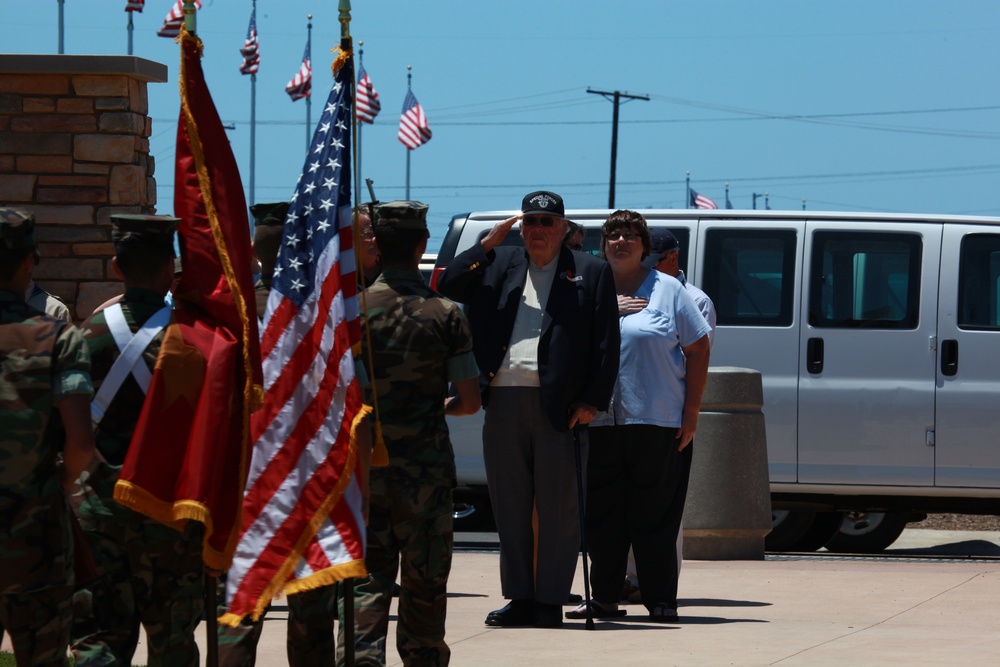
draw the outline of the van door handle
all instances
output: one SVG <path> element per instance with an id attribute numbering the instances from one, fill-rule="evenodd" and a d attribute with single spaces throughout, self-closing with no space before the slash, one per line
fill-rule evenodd
<path id="1" fill-rule="evenodd" d="M 824 361 L 824 342 L 822 338 L 809 338 L 807 344 L 807 369 L 810 374 L 818 374 L 823 371 Z"/>
<path id="2" fill-rule="evenodd" d="M 953 376 L 957 374 L 958 368 L 958 341 L 955 339 L 947 339 L 942 342 L 941 349 L 941 373 L 945 376 Z"/>

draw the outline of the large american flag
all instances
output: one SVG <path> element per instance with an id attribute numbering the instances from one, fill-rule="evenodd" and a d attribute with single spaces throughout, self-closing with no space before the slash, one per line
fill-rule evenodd
<path id="1" fill-rule="evenodd" d="M 311 96 L 311 80 L 312 76 L 311 69 L 310 51 L 311 51 L 308 39 L 302 62 L 298 71 L 286 86 L 285 89 L 293 101 L 309 97 Z"/>
<path id="2" fill-rule="evenodd" d="M 180 28 L 184 21 L 184 16 L 183 12 L 184 4 L 183 0 L 178 0 L 165 17 L 163 25 L 157 32 L 158 36 L 171 38 L 179 36 Z M 200 0 L 195 0 L 195 6 L 196 10 L 200 10 L 202 5 Z"/>
<path id="3" fill-rule="evenodd" d="M 351 443 L 350 430 L 362 409 L 361 394 L 355 375 L 352 346 L 360 340 L 355 264 L 352 242 L 350 189 L 351 85 L 353 77 L 349 60 L 338 73 L 290 204 L 267 307 L 261 343 L 265 396 L 263 408 L 254 414 L 250 432 L 254 443 L 243 508 L 243 530 L 227 580 L 228 615 L 221 620 L 230 624 L 247 614 L 258 616 L 277 593 L 295 593 L 350 577 L 365 576 L 364 560 L 365 538 L 355 444 Z"/>
<path id="4" fill-rule="evenodd" d="M 397 137 L 408 149 L 413 150 L 431 139 L 431 132 L 425 115 L 420 105 L 410 89 L 408 91 L 404 103 Z"/>
<path id="5" fill-rule="evenodd" d="M 357 116 L 358 120 L 365 123 L 372 124 L 381 109 L 381 105 L 377 91 L 374 88 L 370 78 L 363 66 L 359 67 L 357 88 L 356 93 L 356 102 Z"/>
<path id="6" fill-rule="evenodd" d="M 125 10 L 127 12 L 138 12 L 142 13 L 144 5 L 144 0 L 127 0 Z"/>
<path id="7" fill-rule="evenodd" d="M 239 50 L 244 59 L 239 69 L 243 75 L 251 74 L 257 74 L 260 60 L 258 37 L 255 19 L 255 6 L 252 11 L 244 46 Z"/>
<path id="8" fill-rule="evenodd" d="M 718 205 L 713 200 L 706 196 L 698 193 L 692 189 L 690 191 L 691 202 L 690 203 L 693 208 L 704 209 L 718 209 Z"/>

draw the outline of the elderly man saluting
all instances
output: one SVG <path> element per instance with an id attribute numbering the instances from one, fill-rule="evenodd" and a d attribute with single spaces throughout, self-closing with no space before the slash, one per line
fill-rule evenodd
<path id="1" fill-rule="evenodd" d="M 619 331 L 616 295 L 611 269 L 602 260 L 561 246 L 568 225 L 561 196 L 541 190 L 524 196 L 520 214 L 497 224 L 479 243 L 455 257 L 436 285 L 442 294 L 467 305 L 486 416 L 484 431 L 484 455 L 488 484 L 500 542 L 501 590 L 510 603 L 486 616 L 486 625 L 558 627 L 563 623 L 561 605 L 568 600 L 580 544 L 579 512 L 573 428 L 589 423 L 598 409 L 606 409 L 618 371 Z M 515 223 L 519 222 L 525 248 L 500 245 Z M 537 577 L 533 571 L 534 539 L 531 520 L 533 504 L 538 512 Z"/>

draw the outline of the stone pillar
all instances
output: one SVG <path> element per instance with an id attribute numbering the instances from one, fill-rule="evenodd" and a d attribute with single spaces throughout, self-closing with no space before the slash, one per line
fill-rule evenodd
<path id="1" fill-rule="evenodd" d="M 155 213 L 156 193 L 153 159 L 149 152 L 148 82 L 166 82 L 168 68 L 161 64 L 131 56 L 27 55 L 0 55 L 0 204 L 30 211 L 36 216 L 42 261 L 35 270 L 35 280 L 42 287 L 65 301 L 76 319 L 82 319 L 107 298 L 122 292 L 122 286 L 111 270 L 110 216 L 114 213 Z"/>
<path id="2" fill-rule="evenodd" d="M 762 380 L 759 371 L 730 367 L 714 367 L 709 370 L 708 382 L 701 407 L 684 518 L 684 558 L 699 560 L 764 560 L 764 539 L 771 529 L 771 510 L 764 416 L 761 411 L 763 404 Z"/>

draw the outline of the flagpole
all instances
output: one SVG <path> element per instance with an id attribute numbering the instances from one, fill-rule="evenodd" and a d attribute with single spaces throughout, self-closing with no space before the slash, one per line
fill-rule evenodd
<path id="1" fill-rule="evenodd" d="M 256 73 L 251 72 L 251 96 L 250 119 L 250 156 L 249 179 L 249 205 L 253 206 L 255 202 L 255 114 L 256 92 Z M 255 18 L 257 0 L 253 0 L 252 7 L 253 17 Z"/>
<path id="2" fill-rule="evenodd" d="M 413 150 L 406 146 L 406 170 L 405 193 L 405 199 L 410 200 L 410 160 L 412 151 Z M 412 75 L 411 70 L 411 66 L 407 64 L 407 75 L 408 91 L 411 91 L 411 81 Z"/>
<path id="3" fill-rule="evenodd" d="M 361 170 L 361 154 L 362 124 L 355 122 L 356 135 L 355 152 L 355 162 L 354 185 L 355 201 L 359 201 L 361 190 L 360 186 Z M 354 71 L 355 77 L 363 64 L 363 41 L 359 40 L 358 59 L 359 68 Z M 355 90 L 354 100 L 355 110 L 354 119 L 357 120 L 357 95 Z"/>
<path id="4" fill-rule="evenodd" d="M 128 55 L 133 55 L 133 11 L 127 12 L 128 16 L 127 33 L 127 51 Z"/>
<path id="5" fill-rule="evenodd" d="M 342 585 L 337 587 L 342 591 L 344 613 L 341 621 L 344 632 L 344 655 L 346 667 L 355 667 L 355 625 L 354 602 L 354 578 L 347 577 L 341 581 Z M 352 49 L 352 39 L 350 34 L 351 8 L 350 0 L 339 0 L 338 10 L 340 15 L 341 31 L 341 51 L 350 57 Z M 356 89 L 346 96 L 352 101 L 353 109 L 352 117 L 355 143 L 355 151 L 353 156 L 355 176 L 354 202 L 358 199 L 358 174 L 360 170 L 360 126 L 356 119 Z M 359 248 L 360 231 L 355 223 L 352 230 L 355 243 L 355 259 L 357 259 Z M 348 61 L 343 66 L 350 65 L 352 70 L 347 78 L 351 86 L 355 86 L 355 72 L 352 62 Z M 352 220 L 357 221 L 356 214 Z"/>
<path id="6" fill-rule="evenodd" d="M 206 573 L 204 580 L 206 603 L 206 635 L 207 639 L 206 654 L 206 667 L 218 667 L 218 637 L 216 589 L 217 577 Z M 184 27 L 192 36 L 196 36 L 196 11 L 195 0 L 184 0 Z"/>
<path id="7" fill-rule="evenodd" d="M 64 54 L 64 0 L 58 0 L 58 54 Z"/>
<path id="8" fill-rule="evenodd" d="M 686 193 L 685 208 L 691 208 L 691 199 L 690 176 L 690 171 L 686 171 Z"/>
<path id="9" fill-rule="evenodd" d="M 306 116 L 306 151 L 308 154 L 311 144 L 311 94 L 305 98 Z M 312 14 L 308 14 L 307 35 L 307 46 L 306 51 L 311 69 L 311 46 Z"/>

